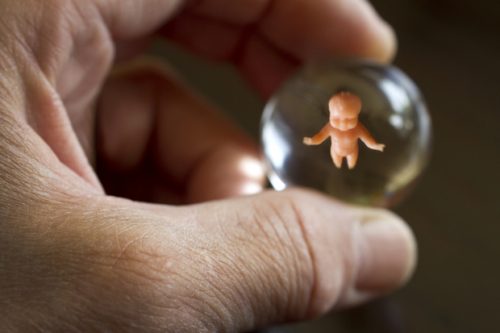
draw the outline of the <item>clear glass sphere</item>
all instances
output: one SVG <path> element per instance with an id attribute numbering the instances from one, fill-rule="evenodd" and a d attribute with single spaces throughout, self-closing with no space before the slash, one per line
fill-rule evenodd
<path id="1" fill-rule="evenodd" d="M 431 123 L 424 100 L 413 82 L 397 68 L 361 60 L 343 60 L 310 65 L 306 67 L 284 85 L 271 99 L 265 107 L 261 127 L 261 137 L 270 183 L 277 190 L 282 190 L 290 186 L 303 186 L 316 189 L 349 202 L 373 206 L 390 206 L 400 201 L 421 173 L 427 163 L 430 151 L 431 137 Z M 352 170 L 348 169 L 345 160 L 341 170 L 335 167 L 330 156 L 330 139 L 318 146 L 306 146 L 302 138 L 316 134 L 329 120 L 328 100 L 339 91 L 348 91 L 361 98 L 363 105 L 359 119 L 378 142 L 387 145 L 383 153 L 369 149 L 359 140 L 359 157 L 356 167 Z"/>

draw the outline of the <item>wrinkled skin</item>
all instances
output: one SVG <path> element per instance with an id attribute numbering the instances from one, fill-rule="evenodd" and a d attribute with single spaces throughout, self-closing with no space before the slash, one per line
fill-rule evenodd
<path id="1" fill-rule="evenodd" d="M 189 2 L 178 0 L 0 0 L 0 332 L 87 332 L 91 331 L 152 332 L 246 331 L 279 322 L 301 320 L 317 316 L 333 308 L 352 305 L 391 291 L 408 280 L 415 262 L 415 245 L 410 230 L 400 219 L 386 211 L 352 207 L 307 190 L 262 193 L 263 174 L 257 147 L 211 107 L 159 66 L 149 62 L 131 61 L 143 51 L 153 31 L 203 56 L 232 62 L 263 97 L 267 97 L 288 74 L 303 61 L 335 55 L 354 55 L 389 61 L 394 51 L 393 34 L 365 2 L 338 0 L 210 0 Z M 109 77 L 113 63 L 120 63 L 121 68 Z M 103 184 L 116 196 L 106 195 Z"/>

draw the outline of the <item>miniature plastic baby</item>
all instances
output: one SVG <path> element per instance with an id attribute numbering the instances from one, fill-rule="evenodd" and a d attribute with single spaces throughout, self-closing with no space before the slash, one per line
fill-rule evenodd
<path id="1" fill-rule="evenodd" d="M 365 127 L 357 120 L 361 111 L 362 105 L 360 98 L 353 94 L 348 92 L 340 92 L 332 97 L 329 102 L 329 110 L 330 114 L 329 121 L 319 132 L 312 137 L 305 137 L 302 142 L 307 145 L 318 145 L 322 143 L 329 137 L 331 138 L 331 148 L 330 152 L 334 165 L 338 168 L 342 168 L 343 159 L 346 157 L 349 169 L 353 169 L 357 163 L 358 155 L 358 139 L 364 142 L 368 148 L 382 152 L 386 145 L 377 143 Z"/>

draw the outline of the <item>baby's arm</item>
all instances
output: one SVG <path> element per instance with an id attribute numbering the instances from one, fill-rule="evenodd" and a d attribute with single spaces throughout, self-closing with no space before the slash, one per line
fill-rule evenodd
<path id="1" fill-rule="evenodd" d="M 383 152 L 385 146 L 386 145 L 377 143 L 376 141 L 366 128 L 360 123 L 358 124 L 359 132 L 359 137 L 360 139 L 367 147 L 371 149 L 376 150 Z"/>
<path id="2" fill-rule="evenodd" d="M 303 142 L 304 144 L 309 145 L 318 145 L 324 142 L 330 135 L 330 125 L 328 122 L 319 132 L 312 137 L 304 137 Z"/>

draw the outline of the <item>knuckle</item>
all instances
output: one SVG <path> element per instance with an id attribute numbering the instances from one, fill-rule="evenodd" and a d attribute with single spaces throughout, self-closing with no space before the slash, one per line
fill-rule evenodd
<path id="1" fill-rule="evenodd" d="M 277 203 L 280 207 L 282 220 L 286 220 L 288 227 L 295 232 L 296 240 L 293 245 L 295 249 L 300 249 L 307 265 L 302 267 L 302 275 L 307 277 L 308 293 L 304 299 L 308 299 L 304 315 L 308 317 L 315 317 L 325 313 L 341 300 L 344 292 L 348 290 L 355 277 L 358 264 L 356 254 L 357 236 L 357 230 L 359 215 L 357 211 L 339 202 L 332 201 L 324 196 L 312 191 L 299 189 L 282 192 L 283 196 Z"/>
<path id="2" fill-rule="evenodd" d="M 274 194 L 268 194 L 270 198 L 266 198 L 255 207 L 255 216 L 254 220 L 259 228 L 261 238 L 265 239 L 266 242 L 275 246 L 280 250 L 281 257 L 279 261 L 289 264 L 298 259 L 302 259 L 303 255 L 297 256 L 300 254 L 307 254 L 308 240 L 304 232 L 303 228 L 305 216 L 303 208 L 301 204 L 301 193 L 290 191 L 282 195 Z"/>
<path id="3" fill-rule="evenodd" d="M 298 190 L 292 190 L 279 193 L 267 193 L 255 207 L 254 223 L 258 228 L 257 234 L 255 238 L 261 241 L 259 248 L 263 249 L 267 260 L 275 270 L 273 281 L 278 284 L 273 287 L 281 292 L 281 297 L 286 297 L 287 311 L 292 311 L 292 316 L 303 317 L 307 311 L 309 298 L 313 289 L 315 276 L 314 255 L 309 236 L 304 227 L 311 216 L 304 204 L 309 194 Z"/>
<path id="4" fill-rule="evenodd" d="M 217 233 L 201 233 L 207 235 L 207 239 L 198 238 L 189 242 L 189 258 L 184 258 L 182 264 L 190 266 L 182 271 L 191 273 L 182 277 L 190 282 L 190 290 L 183 293 L 181 299 L 187 299 L 192 308 L 202 313 L 208 323 L 218 323 L 230 331 L 243 327 L 248 328 L 287 318 L 303 318 L 308 310 L 307 302 L 312 291 L 314 276 L 311 254 L 302 227 L 304 216 L 304 209 L 300 203 L 304 195 L 300 192 L 290 192 L 278 194 L 272 193 L 265 194 L 258 199 L 246 198 L 231 201 L 231 209 L 219 216 L 220 221 L 216 222 L 219 229 Z M 205 210 L 202 209 L 196 220 L 205 218 Z M 227 224 L 227 220 L 232 220 L 237 224 Z"/>

